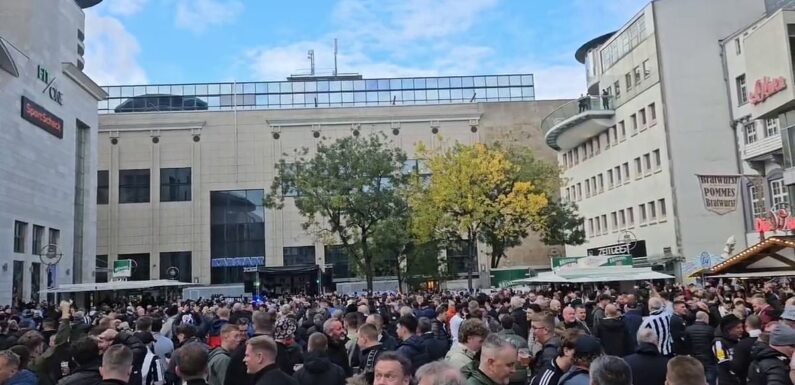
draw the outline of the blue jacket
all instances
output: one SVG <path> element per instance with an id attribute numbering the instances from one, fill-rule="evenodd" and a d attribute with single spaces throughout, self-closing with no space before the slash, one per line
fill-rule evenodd
<path id="1" fill-rule="evenodd" d="M 27 369 L 22 369 L 24 370 L 19 371 L 12 377 L 8 381 L 5 385 L 38 385 L 39 381 L 37 376 L 31 371 Z"/>
<path id="2" fill-rule="evenodd" d="M 559 380 L 558 385 L 590 385 L 590 379 L 589 372 L 583 369 L 579 368 L 573 367 L 570 371 L 564 374 Z"/>
<path id="3" fill-rule="evenodd" d="M 641 309 L 628 309 L 623 318 L 627 331 L 631 337 L 630 339 L 632 350 L 635 350 L 637 347 L 637 341 L 636 337 L 641 325 L 643 321 Z"/>

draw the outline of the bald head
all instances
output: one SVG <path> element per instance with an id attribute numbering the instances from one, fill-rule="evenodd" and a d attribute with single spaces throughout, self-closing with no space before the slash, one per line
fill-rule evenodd
<path id="1" fill-rule="evenodd" d="M 697 322 L 708 323 L 709 321 L 709 316 L 706 312 L 702 311 L 698 311 L 696 314 L 696 320 Z"/>

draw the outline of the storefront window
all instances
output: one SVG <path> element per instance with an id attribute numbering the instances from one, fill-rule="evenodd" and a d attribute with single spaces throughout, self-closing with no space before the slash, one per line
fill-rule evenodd
<path id="1" fill-rule="evenodd" d="M 264 190 L 235 190 L 231 191 L 211 191 L 211 280 L 212 284 L 221 283 L 238 283 L 243 281 L 243 267 L 264 264 L 265 248 L 264 203 Z"/>

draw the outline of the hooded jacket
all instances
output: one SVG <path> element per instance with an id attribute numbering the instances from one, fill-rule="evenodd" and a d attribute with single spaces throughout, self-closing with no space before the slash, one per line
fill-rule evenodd
<path id="1" fill-rule="evenodd" d="M 411 361 L 412 365 L 412 374 L 415 373 L 418 368 L 431 361 L 427 350 L 423 344 L 422 338 L 416 335 L 413 335 L 398 345 L 396 353 L 400 354 Z"/>
<path id="2" fill-rule="evenodd" d="M 306 354 L 304 364 L 301 369 L 294 373 L 293 377 L 297 380 L 299 385 L 344 385 L 346 378 L 344 370 L 338 365 L 331 362 L 325 353 L 319 353 L 311 352 Z"/>
<path id="3" fill-rule="evenodd" d="M 231 353 L 220 347 L 218 347 L 210 351 L 208 359 L 208 372 L 209 370 L 208 381 L 208 385 L 224 385 L 226 373 L 229 366 L 230 358 Z"/>
<path id="4" fill-rule="evenodd" d="M 581 368 L 573 367 L 559 379 L 558 385 L 590 385 L 590 376 L 589 371 Z"/>
<path id="5" fill-rule="evenodd" d="M 634 374 L 633 379 L 633 385 L 664 385 L 667 371 L 667 363 L 669 358 L 661 355 L 655 344 L 645 343 L 640 343 L 634 354 L 629 355 L 624 358 Z"/>
<path id="6" fill-rule="evenodd" d="M 604 350 L 605 354 L 622 357 L 632 352 L 632 345 L 631 338 L 625 324 L 621 318 L 602 318 L 599 322 L 594 331 L 594 336 L 600 339 Z"/>
<path id="7" fill-rule="evenodd" d="M 748 385 L 791 385 L 792 383 L 789 377 L 789 357 L 774 349 L 768 345 L 758 341 L 753 347 L 751 354 L 753 358 L 748 371 Z"/>

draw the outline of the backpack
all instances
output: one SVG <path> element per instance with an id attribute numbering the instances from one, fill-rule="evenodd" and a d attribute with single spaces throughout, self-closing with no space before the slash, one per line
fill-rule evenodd
<path id="1" fill-rule="evenodd" d="M 141 385 L 161 385 L 166 382 L 165 375 L 166 370 L 162 362 L 159 357 L 155 355 L 151 348 L 147 348 L 145 357 L 143 363 L 141 373 L 142 380 Z"/>

